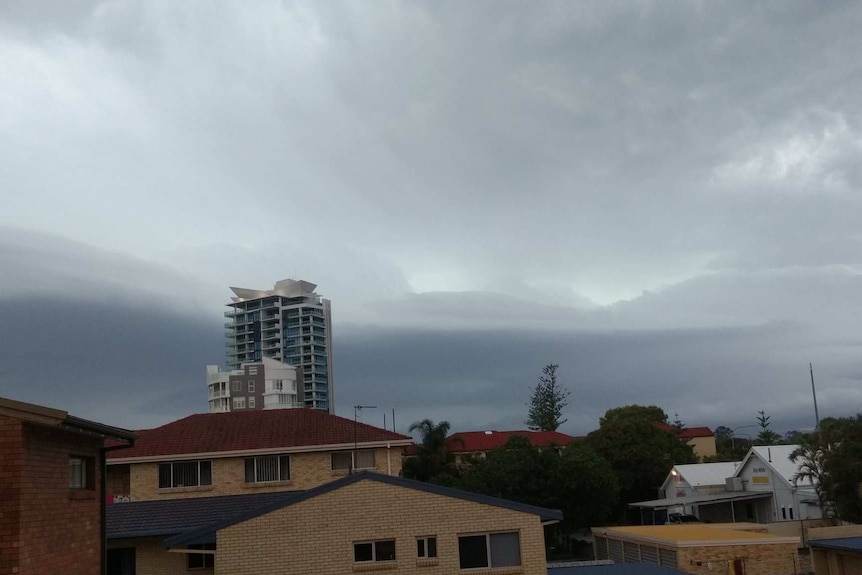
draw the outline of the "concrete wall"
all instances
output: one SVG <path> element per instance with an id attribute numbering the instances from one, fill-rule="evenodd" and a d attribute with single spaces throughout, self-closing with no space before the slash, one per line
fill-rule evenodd
<path id="1" fill-rule="evenodd" d="M 483 532 L 516 531 L 520 533 L 521 566 L 516 568 L 470 570 L 471 574 L 505 574 L 546 575 L 543 526 L 537 516 L 366 480 L 227 528 L 218 533 L 216 574 L 270 575 L 275 565 L 282 575 L 339 574 L 385 568 L 388 572 L 436 575 L 459 572 L 458 535 Z M 396 541 L 396 564 L 356 565 L 353 560 L 353 541 L 392 539 Z M 418 536 L 437 536 L 437 560 L 417 559 L 416 540 Z"/>
<path id="2" fill-rule="evenodd" d="M 130 465 L 130 496 L 132 501 L 216 496 L 292 490 L 305 490 L 331 481 L 347 473 L 331 470 L 331 452 L 291 453 L 291 479 L 286 481 L 252 484 L 245 483 L 244 457 L 212 459 L 212 486 L 158 489 L 158 463 L 134 463 Z M 375 449 L 375 471 L 384 474 L 399 475 L 401 470 L 401 446 L 388 449 L 384 447 Z M 114 472 L 109 465 L 109 475 Z"/>
<path id="3" fill-rule="evenodd" d="M 100 502 L 98 459 L 101 440 L 61 430 L 23 423 L 13 418 L 0 417 L 0 547 L 0 574 L 35 575 L 50 573 L 90 575 L 100 572 L 101 559 Z M 71 455 L 91 457 L 94 468 L 94 489 L 69 489 L 69 460 Z"/>
<path id="4" fill-rule="evenodd" d="M 701 460 L 706 457 L 711 457 L 716 455 L 716 445 L 714 436 L 707 437 L 690 438 L 685 442 L 692 447 L 696 456 L 698 456 Z"/>

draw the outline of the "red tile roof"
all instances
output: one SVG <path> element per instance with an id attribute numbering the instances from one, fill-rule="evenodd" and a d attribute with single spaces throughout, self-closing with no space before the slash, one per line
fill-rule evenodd
<path id="1" fill-rule="evenodd" d="M 517 430 L 515 431 L 487 431 L 461 432 L 450 435 L 447 439 L 447 448 L 453 452 L 471 452 L 488 451 L 504 445 L 511 436 L 526 436 L 532 445 L 538 447 L 546 447 L 551 445 L 562 446 L 567 445 L 578 438 L 555 431 L 541 431 Z"/>
<path id="2" fill-rule="evenodd" d="M 116 459 L 165 456 L 198 453 L 210 453 L 342 444 L 352 444 L 355 436 L 359 444 L 367 442 L 409 441 L 410 437 L 361 423 L 354 424 L 353 420 L 311 409 L 300 408 L 259 411 L 195 414 L 153 429 L 140 431 L 134 447 L 107 453 L 109 458 Z"/>
<path id="3" fill-rule="evenodd" d="M 706 427 L 693 427 L 691 428 L 685 428 L 680 432 L 678 434 L 680 438 L 687 439 L 702 437 L 712 437 L 714 434 L 710 428 Z M 676 429 L 673 426 L 663 422 L 655 422 L 654 425 L 660 429 L 676 433 Z"/>

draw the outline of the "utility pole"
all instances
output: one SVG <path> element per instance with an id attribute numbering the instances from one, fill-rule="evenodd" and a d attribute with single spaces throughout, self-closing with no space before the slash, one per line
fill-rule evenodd
<path id="1" fill-rule="evenodd" d="M 366 405 L 354 405 L 354 448 L 350 471 L 351 474 L 355 472 L 357 457 L 358 459 L 358 415 L 362 409 L 371 409 L 376 408 L 376 406 Z"/>
<path id="2" fill-rule="evenodd" d="M 811 384 L 814 404 L 816 424 L 815 431 L 819 431 L 819 422 L 820 422 L 817 402 L 816 395 L 815 385 L 813 371 L 813 367 L 812 363 L 809 363 Z"/>

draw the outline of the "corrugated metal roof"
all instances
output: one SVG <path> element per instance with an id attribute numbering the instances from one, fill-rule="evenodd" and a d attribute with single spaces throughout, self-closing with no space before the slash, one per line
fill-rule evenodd
<path id="1" fill-rule="evenodd" d="M 746 492 L 724 492 L 706 495 L 700 495 L 682 498 L 669 498 L 630 503 L 628 507 L 636 507 L 658 509 L 662 509 L 677 506 L 689 506 L 695 504 L 706 504 L 733 501 L 738 501 L 770 497 L 772 496 L 771 492 Z"/>
<path id="2" fill-rule="evenodd" d="M 639 562 L 633 563 L 566 565 L 557 566 L 549 564 L 547 569 L 548 575 L 681 575 L 686 572 L 671 567 Z"/>
<path id="3" fill-rule="evenodd" d="M 770 446 L 753 446 L 746 460 L 750 458 L 753 452 L 765 463 L 770 466 L 781 476 L 786 479 L 789 483 L 793 484 L 793 478 L 799 468 L 799 463 L 793 463 L 790 459 L 790 454 L 795 450 L 801 446 L 798 445 L 774 445 Z M 806 486 L 810 487 L 814 484 L 808 479 L 798 481 L 798 486 Z"/>
<path id="4" fill-rule="evenodd" d="M 689 483 L 692 487 L 711 486 L 724 486 L 727 478 L 734 476 L 740 462 L 718 462 L 714 463 L 688 464 L 676 465 L 672 468 L 677 471 L 685 481 Z"/>
<path id="5" fill-rule="evenodd" d="M 862 553 L 862 537 L 848 537 L 846 538 L 838 538 L 814 540 L 809 540 L 809 545 L 812 547 L 832 549 Z"/>

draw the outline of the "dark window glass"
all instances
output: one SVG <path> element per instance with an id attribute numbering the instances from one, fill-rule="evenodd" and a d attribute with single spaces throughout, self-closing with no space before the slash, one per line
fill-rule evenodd
<path id="1" fill-rule="evenodd" d="M 396 557 L 395 552 L 395 540 L 387 540 L 385 541 L 381 541 L 375 542 L 375 556 L 376 561 L 394 561 Z"/>
<path id="2" fill-rule="evenodd" d="M 354 562 L 365 562 L 373 560 L 373 547 L 372 543 L 358 543 L 354 545 Z"/>
<path id="3" fill-rule="evenodd" d="M 203 486 L 207 486 L 212 485 L 212 470 L 210 461 L 200 461 L 200 479 L 199 484 Z"/>
<path id="4" fill-rule="evenodd" d="M 255 462 L 254 458 L 245 458 L 245 483 L 255 483 Z"/>
<path id="5" fill-rule="evenodd" d="M 172 487 L 172 473 L 171 469 L 172 467 L 170 463 L 160 463 L 159 466 L 159 488 L 168 488 Z"/>
<path id="6" fill-rule="evenodd" d="M 195 569 L 214 568 L 214 554 L 203 554 L 189 553 L 187 556 L 187 569 Z M 199 544 L 195 545 L 189 545 L 189 550 L 215 550 L 215 545 L 211 544 Z"/>
<path id="7" fill-rule="evenodd" d="M 430 558 L 436 558 L 437 556 L 436 537 L 431 537 L 427 539 L 427 556 Z"/>
<path id="8" fill-rule="evenodd" d="M 280 472 L 279 479 L 285 481 L 290 479 L 290 456 L 284 455 L 279 457 L 279 464 Z"/>
<path id="9" fill-rule="evenodd" d="M 107 550 L 107 571 L 109 575 L 135 575 L 135 548 L 119 548 L 117 549 L 111 549 Z"/>
<path id="10" fill-rule="evenodd" d="M 460 569 L 488 567 L 487 542 L 486 535 L 477 535 L 475 536 L 463 536 L 459 537 L 459 553 Z"/>
<path id="11" fill-rule="evenodd" d="M 417 557 L 421 558 L 426 557 L 425 543 L 425 539 L 418 539 L 417 542 Z"/>

